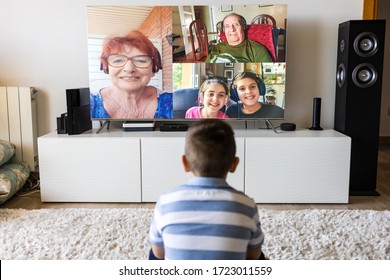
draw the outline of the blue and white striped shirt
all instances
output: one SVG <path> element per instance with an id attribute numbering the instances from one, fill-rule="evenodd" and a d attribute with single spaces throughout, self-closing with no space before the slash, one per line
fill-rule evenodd
<path id="1" fill-rule="evenodd" d="M 254 201 L 242 192 L 236 190 L 228 185 L 225 180 L 216 178 L 193 177 L 184 185 L 178 187 L 162 195 L 156 205 L 153 222 L 150 229 L 149 240 L 150 244 L 164 247 L 165 259 L 183 259 L 187 260 L 206 259 L 245 259 L 247 248 L 261 248 L 265 236 L 261 230 L 257 206 Z"/>

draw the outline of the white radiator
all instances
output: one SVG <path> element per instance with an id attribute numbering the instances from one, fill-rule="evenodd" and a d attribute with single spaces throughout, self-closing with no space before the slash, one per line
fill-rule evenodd
<path id="1" fill-rule="evenodd" d="M 0 87 L 0 139 L 8 141 L 12 143 L 16 146 L 16 152 L 12 162 L 19 162 L 24 161 L 28 163 L 32 171 L 37 171 L 38 165 L 37 136 L 37 129 L 36 90 L 32 87 Z"/>

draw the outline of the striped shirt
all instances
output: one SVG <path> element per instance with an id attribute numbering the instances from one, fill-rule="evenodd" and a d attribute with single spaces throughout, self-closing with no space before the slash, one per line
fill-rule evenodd
<path id="1" fill-rule="evenodd" d="M 193 177 L 184 185 L 178 187 L 162 195 L 156 204 L 153 221 L 150 228 L 149 241 L 151 245 L 164 246 L 165 259 L 195 260 L 200 259 L 218 260 L 229 259 L 245 259 L 247 248 L 260 248 L 264 240 L 264 235 L 261 229 L 257 207 L 254 201 L 242 192 L 236 190 L 228 185 L 225 180 L 216 178 Z"/>

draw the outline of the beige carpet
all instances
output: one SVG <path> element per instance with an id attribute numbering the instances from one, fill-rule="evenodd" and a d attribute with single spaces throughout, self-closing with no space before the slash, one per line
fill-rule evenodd
<path id="1" fill-rule="evenodd" d="M 47 260 L 58 259 L 76 259 L 95 260 L 102 259 L 111 260 L 146 259 L 149 248 L 147 241 L 148 232 L 153 210 L 141 208 L 73 209 L 64 209 L 17 210 L 11 209 L 0 209 L 0 259 L 43 259 Z M 266 236 L 263 250 L 270 259 L 375 259 L 390 260 L 390 211 L 352 210 L 320 210 L 276 211 L 259 209 L 263 229 Z"/>

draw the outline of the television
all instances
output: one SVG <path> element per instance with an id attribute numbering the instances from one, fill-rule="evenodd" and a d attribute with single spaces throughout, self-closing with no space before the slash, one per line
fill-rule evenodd
<path id="1" fill-rule="evenodd" d="M 239 5 L 177 6 L 87 6 L 89 80 L 91 120 L 108 122 L 115 121 L 137 123 L 148 122 L 174 122 L 183 123 L 205 117 L 221 117 L 236 120 L 263 120 L 284 119 L 286 74 L 286 39 L 287 5 L 282 4 L 268 5 Z M 251 86 L 250 79 L 253 75 L 255 84 Z M 188 110 L 194 107 L 192 114 L 188 114 Z M 257 93 L 251 94 L 257 85 Z M 247 77 L 242 73 L 251 73 Z"/>

